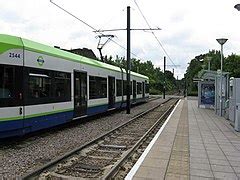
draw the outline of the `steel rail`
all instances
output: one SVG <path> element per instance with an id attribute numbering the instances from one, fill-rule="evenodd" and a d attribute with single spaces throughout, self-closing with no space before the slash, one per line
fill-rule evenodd
<path id="1" fill-rule="evenodd" d="M 126 151 L 124 156 L 119 160 L 118 159 L 118 163 L 116 163 L 106 175 L 105 174 L 103 178 L 100 179 L 109 179 L 114 178 L 114 176 L 118 171 L 126 160 L 129 158 L 132 153 L 138 149 L 140 145 L 144 142 L 144 140 L 148 138 L 152 131 L 157 128 L 159 124 L 161 124 L 163 119 L 169 114 L 178 101 L 176 101 L 173 106 L 172 104 L 167 110 L 157 121 L 138 141 L 134 146 L 127 151 Z"/>
<path id="2" fill-rule="evenodd" d="M 132 118 L 123 124 L 122 124 L 111 130 L 98 137 L 91 141 L 86 143 L 81 146 L 74 149 L 55 159 L 36 169 L 31 172 L 27 173 L 20 178 L 24 180 L 31 179 L 32 179 L 40 174 L 44 171 L 51 168 L 51 167 L 55 165 L 61 161 L 71 156 L 77 152 L 80 151 L 85 148 L 104 138 L 106 136 L 112 133 L 118 129 L 126 126 L 130 123 L 139 118 L 150 112 L 166 103 L 172 99 L 173 98 L 169 98 L 169 99 L 147 110 L 143 112 Z"/>

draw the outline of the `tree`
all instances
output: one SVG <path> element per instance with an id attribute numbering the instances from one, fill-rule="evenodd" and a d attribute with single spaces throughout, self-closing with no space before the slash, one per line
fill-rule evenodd
<path id="1" fill-rule="evenodd" d="M 228 56 L 225 61 L 224 66 L 223 65 L 224 70 L 230 73 L 230 77 L 238 77 L 239 79 L 240 75 L 240 56 L 238 55 L 233 54 L 229 56 Z"/>
<path id="2" fill-rule="evenodd" d="M 159 67 L 157 67 L 155 68 L 151 61 L 147 60 L 147 61 L 142 62 L 138 59 L 133 58 L 132 60 L 131 58 L 131 71 L 139 73 L 145 75 L 149 77 L 150 91 L 151 94 L 160 94 L 163 90 L 163 73 Z M 105 57 L 105 62 L 119 67 L 126 68 L 127 63 L 124 57 L 120 58 L 118 57 L 120 56 L 116 56 L 115 61 L 110 55 L 109 59 L 106 55 Z M 173 76 L 172 72 L 168 71 L 166 71 L 166 90 L 169 91 L 173 91 L 176 87 L 176 81 L 174 77 Z"/>
<path id="3" fill-rule="evenodd" d="M 211 69 L 212 71 L 216 71 L 221 68 L 221 55 L 220 51 L 212 50 L 208 52 L 209 53 L 199 55 L 192 59 L 187 69 L 185 76 L 186 81 L 188 88 L 188 92 L 192 93 L 193 92 L 197 92 L 197 84 L 193 82 L 193 78 L 196 78 L 198 74 L 201 70 L 207 70 L 208 68 L 208 58 L 210 58 Z M 235 54 L 231 54 L 231 55 L 225 58 L 224 56 L 223 61 L 223 71 L 228 72 L 230 73 L 230 77 L 240 77 L 240 56 Z"/>
<path id="4" fill-rule="evenodd" d="M 190 93 L 194 92 L 195 94 L 197 91 L 197 86 L 193 81 L 193 79 L 197 76 L 198 72 L 202 69 L 203 61 L 202 59 L 198 59 L 194 58 L 195 59 L 192 59 L 188 67 L 187 66 L 187 70 L 185 76 L 186 81 L 187 85 L 187 91 Z"/>

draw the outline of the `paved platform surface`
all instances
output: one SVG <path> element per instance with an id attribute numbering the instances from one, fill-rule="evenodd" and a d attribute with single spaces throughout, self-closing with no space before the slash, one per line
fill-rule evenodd
<path id="1" fill-rule="evenodd" d="M 197 108 L 197 100 L 188 100 L 184 99 L 179 103 L 174 112 L 163 129 L 155 139 L 150 148 L 144 152 L 145 156 L 146 157 L 141 157 L 132 170 L 125 179 L 143 180 L 142 179 L 200 179 L 240 179 L 240 134 L 233 129 L 229 122 L 223 118 L 216 115 L 213 110 Z"/>

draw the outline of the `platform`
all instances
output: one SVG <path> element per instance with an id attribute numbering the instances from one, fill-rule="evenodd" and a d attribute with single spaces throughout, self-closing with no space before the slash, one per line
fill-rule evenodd
<path id="1" fill-rule="evenodd" d="M 240 133 L 236 132 L 227 120 L 216 115 L 213 110 L 197 108 L 197 100 L 191 100 L 183 99 L 178 104 L 171 115 L 164 124 L 163 127 L 154 138 L 137 162 L 126 177 L 125 179 L 141 180 L 144 179 L 154 179 L 158 180 L 163 179 L 220 179 L 240 179 Z"/>

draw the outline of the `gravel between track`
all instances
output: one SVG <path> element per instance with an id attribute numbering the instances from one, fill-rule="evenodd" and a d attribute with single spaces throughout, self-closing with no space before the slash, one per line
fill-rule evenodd
<path id="1" fill-rule="evenodd" d="M 44 132 L 41 136 L 40 134 L 24 139 L 19 142 L 8 145 L 0 144 L 0 179 L 13 179 L 21 177 L 24 174 L 60 156 L 81 145 L 94 139 L 104 133 L 108 131 L 125 122 L 136 115 L 152 107 L 156 106 L 159 102 L 163 102 L 163 99 L 159 99 L 140 105 L 136 106 L 131 109 L 131 114 L 126 114 L 126 111 L 117 112 L 107 116 L 96 118 L 92 120 L 82 123 L 80 121 L 73 126 L 65 128 L 61 128 L 56 130 L 50 129 L 49 132 Z"/>

